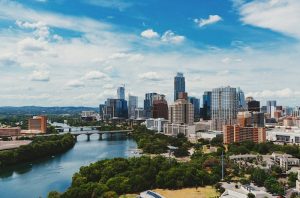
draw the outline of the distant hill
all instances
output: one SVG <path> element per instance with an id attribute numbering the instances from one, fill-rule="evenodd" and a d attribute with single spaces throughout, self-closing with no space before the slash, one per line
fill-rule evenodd
<path id="1" fill-rule="evenodd" d="M 7 106 L 3 106 L 5 107 L 0 107 L 0 114 L 12 114 L 16 115 L 20 114 L 25 115 L 27 114 L 31 115 L 48 114 L 76 114 L 81 112 L 82 111 L 94 111 L 98 112 L 99 110 L 99 108 L 91 107 L 71 107 L 73 106 L 67 107 L 49 107 L 31 106 L 15 107 Z"/>

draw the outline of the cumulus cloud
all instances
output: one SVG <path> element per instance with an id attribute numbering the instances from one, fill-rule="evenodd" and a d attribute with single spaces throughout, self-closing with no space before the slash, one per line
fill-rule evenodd
<path id="1" fill-rule="evenodd" d="M 98 71 L 91 71 L 87 73 L 86 73 L 83 78 L 83 79 L 88 80 L 101 80 L 108 79 L 107 73 L 106 75 L 105 73 Z"/>
<path id="2" fill-rule="evenodd" d="M 48 71 L 44 71 L 40 70 L 41 71 L 36 70 L 31 74 L 30 79 L 33 81 L 42 81 L 46 82 L 50 80 L 49 73 Z"/>
<path id="3" fill-rule="evenodd" d="M 212 24 L 216 23 L 223 20 L 219 15 L 208 15 L 210 16 L 206 19 L 204 18 L 196 19 L 198 18 L 194 19 L 194 21 L 199 27 L 201 27 Z"/>
<path id="4" fill-rule="evenodd" d="M 159 38 L 161 36 L 156 32 L 152 30 L 154 29 L 148 29 L 144 31 L 141 33 L 142 38 L 143 37 L 149 39 Z"/>
<path id="5" fill-rule="evenodd" d="M 147 73 L 143 73 L 139 75 L 139 78 L 143 80 L 154 81 L 160 81 L 164 79 L 156 72 L 145 72 Z"/>
<path id="6" fill-rule="evenodd" d="M 265 90 L 257 92 L 251 92 L 246 95 L 250 96 L 254 96 L 253 97 L 269 99 L 272 98 L 289 98 L 296 97 L 296 98 L 300 97 L 300 91 L 296 91 L 289 88 L 283 88 L 285 89 L 275 90 Z"/>
<path id="7" fill-rule="evenodd" d="M 32 38 L 28 37 L 24 39 L 20 41 L 19 40 L 18 47 L 21 52 L 32 52 L 43 51 L 47 50 L 47 43 L 44 41 L 39 40 Z"/>
<path id="8" fill-rule="evenodd" d="M 68 88 L 77 88 L 84 87 L 85 86 L 83 82 L 79 80 L 71 80 L 67 82 L 66 85 Z"/>
<path id="9" fill-rule="evenodd" d="M 247 2 L 241 2 L 237 5 L 240 16 L 241 14 L 241 21 L 246 24 L 269 29 L 274 31 L 279 32 L 292 37 L 300 39 L 300 1 L 294 0 L 263 0 L 265 1 L 257 0 Z"/>
<path id="10" fill-rule="evenodd" d="M 176 35 L 173 31 L 169 30 L 167 31 L 162 35 L 161 40 L 164 42 L 176 44 L 182 43 L 185 39 L 185 37 L 180 35 Z"/>

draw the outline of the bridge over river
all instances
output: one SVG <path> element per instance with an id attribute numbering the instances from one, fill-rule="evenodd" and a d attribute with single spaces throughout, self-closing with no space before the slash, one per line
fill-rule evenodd
<path id="1" fill-rule="evenodd" d="M 86 135 L 88 140 L 90 140 L 90 136 L 94 134 L 98 134 L 99 136 L 99 140 L 102 140 L 102 136 L 105 134 L 110 135 L 108 136 L 112 137 L 116 134 L 128 135 L 133 131 L 131 130 L 119 130 L 105 131 L 92 130 L 88 131 L 82 131 L 72 132 L 68 132 L 71 134 L 77 139 L 78 136 L 82 135 Z"/>

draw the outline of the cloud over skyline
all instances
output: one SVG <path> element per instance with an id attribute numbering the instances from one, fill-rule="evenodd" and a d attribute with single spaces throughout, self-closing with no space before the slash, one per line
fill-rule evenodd
<path id="1" fill-rule="evenodd" d="M 154 12 L 155 5 L 148 1 L 138 5 L 133 2 L 129 5 L 118 4 L 121 0 L 109 5 L 99 1 L 97 6 L 90 2 L 74 3 L 74 10 L 68 10 L 69 2 L 62 2 L 59 10 L 52 9 L 56 2 L 48 1 L 31 6 L 21 1 L 0 0 L 0 58 L 0 69 L 2 76 L 0 83 L 0 105 L 32 105 L 32 101 L 15 97 L 16 95 L 34 99 L 34 104 L 46 106 L 62 106 L 66 105 L 85 106 L 97 106 L 108 97 L 116 97 L 116 87 L 126 84 L 126 93 L 130 92 L 138 95 L 141 107 L 145 92 L 156 92 L 166 94 L 169 101 L 173 99 L 173 78 L 177 72 L 185 72 L 187 90 L 191 95 L 201 98 L 204 91 L 221 86 L 241 87 L 246 95 L 250 95 L 263 102 L 268 99 L 278 99 L 279 103 L 285 105 L 299 105 L 299 66 L 300 58 L 299 29 L 296 24 L 300 24 L 300 6 L 296 1 L 288 0 L 243 1 L 233 4 L 231 0 L 224 1 L 224 6 L 230 7 L 234 12 L 224 9 L 218 9 L 203 2 L 199 2 L 192 6 L 180 4 L 166 13 L 161 10 Z M 195 28 L 195 22 L 199 26 L 208 28 Z M 45 100 L 46 95 L 52 96 Z M 181 15 L 176 14 L 180 11 Z"/>

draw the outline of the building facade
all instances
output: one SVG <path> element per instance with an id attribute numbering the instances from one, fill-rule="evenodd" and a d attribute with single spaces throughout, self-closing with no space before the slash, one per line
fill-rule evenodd
<path id="1" fill-rule="evenodd" d="M 151 118 L 153 117 L 153 113 L 152 111 L 154 96 L 158 95 L 159 94 L 152 92 L 154 93 L 147 93 L 145 94 L 144 105 L 145 117 L 147 118 Z"/>
<path id="2" fill-rule="evenodd" d="M 222 88 L 217 88 L 213 89 L 212 94 L 212 107 L 211 105 L 212 111 L 212 130 L 217 130 L 221 131 L 222 130 L 224 125 L 234 125 L 236 122 L 238 110 L 238 103 L 236 91 L 236 88 L 228 87 L 220 87 Z"/>
<path id="3" fill-rule="evenodd" d="M 128 116 L 130 119 L 134 119 L 135 115 L 135 110 L 138 106 L 138 97 L 136 96 L 130 95 L 129 93 L 128 98 Z"/>
<path id="4" fill-rule="evenodd" d="M 125 87 L 123 86 L 119 87 L 118 86 L 117 93 L 117 99 L 120 99 L 125 100 Z"/>
<path id="5" fill-rule="evenodd" d="M 194 118 L 195 120 L 199 120 L 200 118 L 200 99 L 199 99 L 195 97 L 188 97 L 189 102 L 192 104 L 193 104 L 194 108 Z"/>
<path id="6" fill-rule="evenodd" d="M 223 128 L 223 138 L 224 144 L 229 144 L 247 141 L 251 141 L 257 143 L 267 142 L 266 141 L 266 130 L 265 128 L 247 127 L 241 127 L 238 125 L 224 125 Z"/>
<path id="7" fill-rule="evenodd" d="M 161 95 L 157 94 L 159 95 L 154 96 L 152 108 L 152 114 L 153 118 L 163 118 L 167 120 L 168 118 L 168 104 L 165 98 L 165 95 Z"/>
<path id="8" fill-rule="evenodd" d="M 28 122 L 28 130 L 37 131 L 41 132 L 42 133 L 46 133 L 47 131 L 47 117 L 45 116 L 34 116 L 34 117 L 29 119 Z"/>
<path id="9" fill-rule="evenodd" d="M 185 78 L 183 74 L 184 73 L 177 73 L 177 74 L 174 79 L 174 101 L 176 101 L 179 97 L 179 93 L 181 92 L 185 92 Z"/>
<path id="10" fill-rule="evenodd" d="M 203 120 L 211 120 L 211 110 L 212 92 L 210 91 L 205 91 L 203 97 L 203 109 L 202 107 L 200 114 L 201 112 L 201 116 Z"/>
<path id="11" fill-rule="evenodd" d="M 128 117 L 128 112 L 127 101 L 122 99 L 107 99 L 106 103 L 105 101 L 104 116 L 106 119 L 119 118 L 127 119 Z"/>
<path id="12" fill-rule="evenodd" d="M 270 101 L 267 101 L 267 106 L 266 104 L 267 110 L 267 112 L 270 116 L 270 118 L 275 118 L 276 105 L 276 101 L 274 100 Z"/>
<path id="13" fill-rule="evenodd" d="M 194 121 L 194 108 L 193 104 L 192 104 L 186 100 L 182 99 L 178 99 L 173 104 L 169 106 L 169 122 L 175 124 L 182 124 L 193 125 Z"/>

